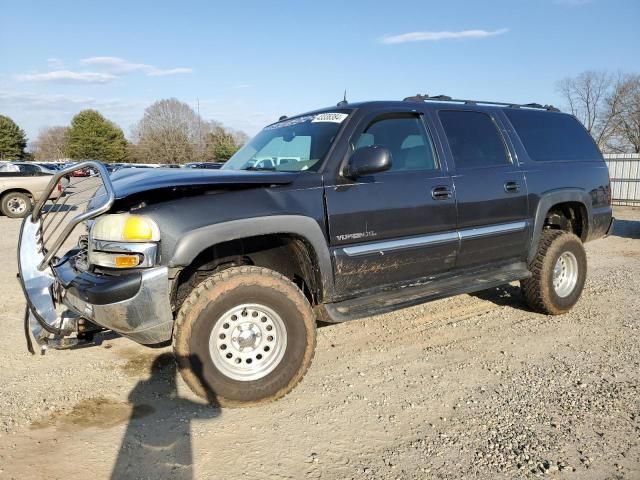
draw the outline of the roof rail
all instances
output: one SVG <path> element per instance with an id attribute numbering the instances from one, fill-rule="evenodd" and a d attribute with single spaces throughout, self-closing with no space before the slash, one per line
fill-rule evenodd
<path id="1" fill-rule="evenodd" d="M 461 103 L 471 105 L 486 105 L 503 106 L 513 108 L 520 108 L 541 109 L 550 111 L 559 112 L 559 109 L 551 105 L 543 105 L 536 103 L 520 104 L 499 102 L 475 100 L 463 99 L 455 99 L 446 95 L 437 95 L 433 96 L 418 94 L 417 95 L 404 98 L 403 101 L 418 102 L 430 101 L 441 102 L 450 102 Z"/>

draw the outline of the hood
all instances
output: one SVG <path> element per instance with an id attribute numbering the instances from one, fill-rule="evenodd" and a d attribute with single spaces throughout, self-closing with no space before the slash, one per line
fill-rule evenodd
<path id="1" fill-rule="evenodd" d="M 271 185 L 282 185 L 291 183 L 300 173 L 294 172 L 249 171 L 233 170 L 215 170 L 183 168 L 179 169 L 169 168 L 153 168 L 135 169 L 131 168 L 118 171 L 110 177 L 115 191 L 116 199 L 121 199 L 138 193 L 162 190 L 181 190 L 192 187 L 223 187 L 228 186 L 245 187 Z"/>

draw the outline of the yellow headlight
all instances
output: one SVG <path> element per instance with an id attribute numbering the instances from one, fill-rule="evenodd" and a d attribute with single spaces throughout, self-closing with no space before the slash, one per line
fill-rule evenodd
<path id="1" fill-rule="evenodd" d="M 125 222 L 122 235 L 124 240 L 143 240 L 148 241 L 153 239 L 153 229 L 149 220 L 139 216 L 132 215 L 127 218 Z"/>
<path id="2" fill-rule="evenodd" d="M 149 218 L 141 215 L 123 214 L 113 214 L 111 215 L 106 215 L 97 218 L 91 229 L 91 238 L 95 240 L 112 241 L 139 242 L 160 241 L 160 236 L 159 229 L 155 222 Z"/>

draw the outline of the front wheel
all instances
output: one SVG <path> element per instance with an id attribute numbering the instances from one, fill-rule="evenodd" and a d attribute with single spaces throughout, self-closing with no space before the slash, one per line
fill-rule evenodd
<path id="1" fill-rule="evenodd" d="M 19 192 L 9 192 L 2 197 L 0 204 L 0 208 L 3 214 L 10 218 L 25 218 L 31 211 L 32 207 L 31 198 L 26 194 Z"/>
<path id="2" fill-rule="evenodd" d="M 536 256 L 529 266 L 532 276 L 527 279 L 521 281 L 522 291 L 530 307 L 537 312 L 554 315 L 565 313 L 573 307 L 579 299 L 585 283 L 587 271 L 587 262 L 586 255 L 582 242 L 576 235 L 562 231 L 554 230 L 544 230 L 541 236 Z"/>
<path id="3" fill-rule="evenodd" d="M 183 303 L 174 327 L 174 350 L 179 369 L 185 381 L 195 393 L 221 406 L 238 407 L 276 400 L 289 392 L 299 383 L 309 367 L 314 353 L 316 339 L 315 320 L 310 306 L 303 294 L 293 283 L 278 273 L 264 268 L 243 266 L 231 268 L 215 274 L 198 286 Z"/>

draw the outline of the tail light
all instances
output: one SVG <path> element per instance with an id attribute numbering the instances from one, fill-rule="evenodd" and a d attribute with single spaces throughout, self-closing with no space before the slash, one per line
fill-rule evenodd
<path id="1" fill-rule="evenodd" d="M 57 188 L 58 192 L 62 192 L 63 188 L 61 180 L 59 180 L 57 184 Z"/>

